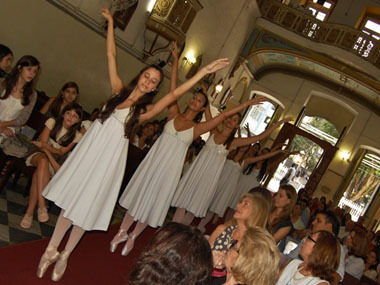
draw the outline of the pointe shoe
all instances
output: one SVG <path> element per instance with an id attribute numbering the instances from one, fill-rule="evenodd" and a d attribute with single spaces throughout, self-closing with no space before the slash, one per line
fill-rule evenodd
<path id="1" fill-rule="evenodd" d="M 134 246 L 135 239 L 137 238 L 137 235 L 134 235 L 130 236 L 128 240 L 122 250 L 121 254 L 122 256 L 126 256 L 130 253 Z"/>
<path id="2" fill-rule="evenodd" d="M 59 253 L 56 248 L 52 247 L 48 247 L 45 252 L 41 258 L 36 275 L 37 275 L 38 278 L 42 278 L 44 275 L 49 266 L 55 262 L 56 262 L 60 254 Z M 51 253 L 48 252 L 50 251 Z"/>
<path id="3" fill-rule="evenodd" d="M 25 229 L 29 229 L 31 227 L 33 219 L 33 216 L 27 214 L 26 213 L 20 223 L 20 227 Z"/>
<path id="4" fill-rule="evenodd" d="M 38 212 L 37 210 L 38 216 L 38 221 L 41 222 L 47 222 L 49 219 L 49 217 L 46 207 L 42 207 L 44 208 L 38 208 Z"/>
<path id="5" fill-rule="evenodd" d="M 110 250 L 112 253 L 115 252 L 118 245 L 119 244 L 128 240 L 128 235 L 126 231 L 127 230 L 119 229 L 118 233 L 115 235 L 113 239 L 110 243 Z"/>
<path id="6" fill-rule="evenodd" d="M 56 282 L 60 280 L 65 272 L 67 265 L 67 261 L 70 255 L 70 252 L 65 250 L 63 250 L 60 254 L 56 263 L 52 274 L 51 279 Z"/>

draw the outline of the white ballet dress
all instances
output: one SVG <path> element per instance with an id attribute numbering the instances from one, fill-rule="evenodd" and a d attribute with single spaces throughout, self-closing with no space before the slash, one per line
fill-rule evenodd
<path id="1" fill-rule="evenodd" d="M 236 189 L 233 194 L 233 198 L 230 200 L 229 205 L 230 208 L 235 209 L 237 205 L 239 202 L 241 196 L 246 193 L 253 188 L 259 186 L 260 184 L 258 180 L 257 181 L 257 177 L 260 171 L 260 169 L 258 169 L 254 168 L 250 174 L 246 175 L 242 173 L 239 179 Z"/>
<path id="2" fill-rule="evenodd" d="M 94 122 L 68 158 L 43 191 L 43 195 L 65 211 L 63 216 L 69 219 L 76 225 L 87 231 L 90 230 L 107 230 L 109 225 L 116 202 L 122 181 L 126 164 L 128 148 L 128 140 L 124 135 L 124 123 L 129 113 L 129 108 L 115 110 L 103 124 L 98 119 Z"/>
<path id="3" fill-rule="evenodd" d="M 155 228 L 163 224 L 168 211 L 175 191 L 179 182 L 188 147 L 192 143 L 193 139 L 194 127 L 181 131 L 175 131 L 174 119 L 167 122 L 162 133 L 139 166 L 124 191 L 119 201 L 120 205 L 128 210 L 128 212 L 134 219 Z"/>
<path id="4" fill-rule="evenodd" d="M 184 208 L 188 211 L 192 213 L 197 217 L 203 217 L 205 216 L 215 194 L 219 179 L 225 163 L 228 152 L 224 145 L 215 143 L 214 138 L 214 133 L 207 140 L 205 145 L 189 169 L 181 179 L 173 199 L 172 206 L 180 208 Z"/>
<path id="5" fill-rule="evenodd" d="M 276 284 L 277 285 L 315 285 L 319 284 L 323 282 L 327 282 L 329 285 L 329 282 L 313 276 L 305 276 L 298 271 L 300 270 L 299 265 L 304 262 L 300 260 L 292 260 L 284 269 L 281 274 Z"/>
<path id="6" fill-rule="evenodd" d="M 210 211 L 216 214 L 220 217 L 223 217 L 224 214 L 234 196 L 235 191 L 240 177 L 242 173 L 242 169 L 240 163 L 234 161 L 230 159 L 227 159 L 224 165 L 217 187 L 216 193 L 214 197 L 210 206 Z"/>

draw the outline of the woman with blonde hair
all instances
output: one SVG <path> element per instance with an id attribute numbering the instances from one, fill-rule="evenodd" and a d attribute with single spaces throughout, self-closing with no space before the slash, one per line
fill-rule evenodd
<path id="1" fill-rule="evenodd" d="M 359 228 L 354 228 L 347 237 L 345 242 L 348 249 L 347 256 L 345 260 L 345 272 L 351 275 L 360 280 L 364 271 L 365 267 L 365 258 L 368 252 L 369 244 L 369 240 L 366 232 Z"/>
<path id="2" fill-rule="evenodd" d="M 283 245 L 280 242 L 286 238 L 291 232 L 293 227 L 291 222 L 290 215 L 296 203 L 297 199 L 297 193 L 294 187 L 287 184 L 280 185 L 279 190 L 274 197 L 274 201 L 272 210 L 269 219 L 270 225 L 273 229 L 272 233 L 276 243 L 280 243 L 279 246 L 280 250 L 283 249 Z"/>
<path id="3" fill-rule="evenodd" d="M 240 244 L 238 243 L 227 252 L 225 263 L 227 270 L 227 280 L 225 284 L 231 285 L 238 284 L 244 284 L 249 285 L 253 284 L 270 285 L 275 284 L 279 270 L 279 265 L 280 257 L 278 249 L 274 240 L 270 233 L 265 229 L 258 227 L 250 227 L 246 232 Z"/>
<path id="4" fill-rule="evenodd" d="M 340 255 L 340 245 L 338 239 L 333 234 L 326 231 L 318 231 L 307 237 L 301 249 L 300 254 L 303 259 L 303 261 L 296 259 L 292 261 L 284 268 L 276 284 L 277 285 L 281 285 L 285 284 L 292 285 L 296 284 L 301 285 L 305 284 L 312 285 L 327 285 L 334 280 L 333 274 L 337 269 L 339 265 Z"/>
<path id="5" fill-rule="evenodd" d="M 227 273 L 224 269 L 224 260 L 226 252 L 235 244 L 243 239 L 243 237 L 248 228 L 256 226 L 263 228 L 266 228 L 268 224 L 268 219 L 270 211 L 270 206 L 265 198 L 257 194 L 246 193 L 241 197 L 240 202 L 237 206 L 234 215 L 234 219 L 232 223 L 228 223 L 218 226 L 208 239 L 213 253 L 214 263 L 214 268 L 213 277 L 216 278 L 224 277 Z"/>

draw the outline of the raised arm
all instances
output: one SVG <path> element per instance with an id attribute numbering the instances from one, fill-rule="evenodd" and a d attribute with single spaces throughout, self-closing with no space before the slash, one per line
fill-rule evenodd
<path id="1" fill-rule="evenodd" d="M 173 91 L 170 92 L 153 105 L 153 107 L 145 113 L 140 115 L 139 124 L 153 117 L 158 114 L 162 111 L 168 106 L 182 96 L 189 90 L 201 79 L 206 75 L 217 71 L 229 65 L 228 59 L 224 58 L 223 59 L 219 59 L 211 63 L 205 67 L 201 69 L 191 78 L 179 86 Z"/>
<path id="2" fill-rule="evenodd" d="M 276 150 L 265 154 L 253 157 L 248 157 L 244 159 L 244 161 L 246 165 L 257 162 L 263 160 L 265 160 L 276 155 L 281 153 L 285 153 L 287 151 L 281 150 Z"/>
<path id="3" fill-rule="evenodd" d="M 256 97 L 256 98 L 248 100 L 241 104 L 231 109 L 224 112 L 208 121 L 201 123 L 197 124 L 194 131 L 194 136 L 196 137 L 213 129 L 217 127 L 222 121 L 231 116 L 235 114 L 249 106 L 257 104 L 263 101 L 263 97 Z"/>
<path id="4" fill-rule="evenodd" d="M 231 145 L 232 150 L 234 148 L 235 148 L 251 144 L 261 140 L 265 138 L 271 134 L 274 130 L 282 124 L 289 121 L 294 120 L 291 118 L 286 118 L 282 120 L 281 120 L 274 124 L 265 131 L 262 133 L 256 136 L 254 136 L 247 138 L 240 138 L 234 139 Z"/>
<path id="5" fill-rule="evenodd" d="M 110 83 L 111 85 L 112 95 L 117 95 L 123 87 L 122 79 L 121 80 L 117 71 L 116 53 L 116 49 L 114 31 L 114 23 L 113 18 L 108 8 L 104 6 L 100 12 L 103 17 L 108 21 L 106 51 L 108 63 L 108 68 Z"/>
<path id="6" fill-rule="evenodd" d="M 173 44 L 172 55 L 174 59 L 171 71 L 170 84 L 170 92 L 174 91 L 175 90 L 177 86 L 178 74 L 178 62 L 179 58 L 177 43 L 173 41 L 172 46 Z M 179 108 L 177 101 L 172 102 L 168 107 L 168 120 L 170 120 L 179 114 L 180 111 Z"/>

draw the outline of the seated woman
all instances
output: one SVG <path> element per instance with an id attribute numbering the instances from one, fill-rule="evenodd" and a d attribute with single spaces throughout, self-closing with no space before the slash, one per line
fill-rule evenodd
<path id="1" fill-rule="evenodd" d="M 346 238 L 345 243 L 347 247 L 348 251 L 345 262 L 345 272 L 360 280 L 363 274 L 365 267 L 365 263 L 364 261 L 367 254 L 369 245 L 369 241 L 366 232 L 363 230 L 358 228 L 354 228 L 351 232 Z"/>
<path id="2" fill-rule="evenodd" d="M 56 97 L 51 97 L 41 109 L 39 113 L 46 115 L 49 119 L 50 117 L 57 118 L 65 107 L 69 104 L 73 102 L 77 102 L 77 101 L 79 94 L 79 88 L 76 82 L 68 82 L 63 85 L 63 86 L 59 92 L 59 93 Z"/>
<path id="3" fill-rule="evenodd" d="M 13 137 L 15 134 L 16 128 L 24 125 L 29 118 L 37 99 L 37 94 L 34 88 L 35 79 L 40 67 L 39 61 L 32 56 L 22 56 L 17 62 L 15 66 L 10 73 L 0 85 L 0 143 L 3 137 Z"/>
<path id="4" fill-rule="evenodd" d="M 245 233 L 248 228 L 255 226 L 266 228 L 268 223 L 268 219 L 270 210 L 270 204 L 266 198 L 259 193 L 246 193 L 241 198 L 240 202 L 237 206 L 234 215 L 234 219 L 232 223 L 228 223 L 218 226 L 208 239 L 213 252 L 214 262 L 214 270 L 213 275 L 215 279 L 223 277 L 227 274 L 224 269 L 224 260 L 226 252 L 230 249 L 233 244 L 242 240 Z"/>
<path id="5" fill-rule="evenodd" d="M 375 281 L 377 281 L 377 264 L 378 266 L 377 256 L 376 252 L 373 250 L 367 254 L 364 272 L 363 274 L 367 277 Z"/>
<path id="6" fill-rule="evenodd" d="M 58 157 L 62 157 L 67 153 L 78 143 L 82 136 L 79 132 L 82 116 L 82 107 L 76 103 L 71 103 L 65 107 L 62 113 L 57 120 L 51 118 L 46 121 L 44 129 L 40 136 L 40 141 L 32 142 L 41 150 L 34 153 L 27 158 L 26 163 L 27 166 L 34 166 L 37 168 L 33 175 L 29 198 L 29 203 L 25 215 L 19 225 L 23 228 L 30 228 L 32 224 L 34 209 L 38 202 L 38 220 L 41 222 L 47 222 L 49 218 L 45 204 L 45 200 L 42 195 L 42 191 L 48 183 L 52 175 L 54 175 L 55 171 L 54 167 L 49 163 L 49 159 L 44 153 L 40 152 L 46 149 Z"/>
<path id="7" fill-rule="evenodd" d="M 297 202 L 293 209 L 293 210 L 290 216 L 293 227 L 296 230 L 301 230 L 305 229 L 305 226 L 303 222 L 302 221 L 301 216 L 302 212 L 301 205 L 299 202 Z"/>
<path id="8" fill-rule="evenodd" d="M 134 268 L 129 277 L 128 284 L 134 284 L 132 285 L 143 284 L 157 285 L 176 284 L 191 285 L 196 284 L 201 285 L 210 283 L 210 279 L 212 268 L 212 258 L 210 246 L 200 231 L 196 229 L 182 224 L 172 222 L 167 224 L 157 231 L 147 248 L 140 255 Z"/>
<path id="9" fill-rule="evenodd" d="M 10 69 L 13 58 L 13 54 L 11 50 L 11 49 L 4 45 L 0 44 L 0 80 L 6 77 L 8 69 Z"/>
<path id="10" fill-rule="evenodd" d="M 340 251 L 340 245 L 338 239 L 332 234 L 326 231 L 318 231 L 307 237 L 301 249 L 300 254 L 303 259 L 303 261 L 295 259 L 290 262 L 283 270 L 276 284 L 276 285 L 293 284 L 301 285 L 305 284 L 314 285 L 327 285 L 334 280 L 333 274 L 337 269 L 339 265 Z"/>
<path id="11" fill-rule="evenodd" d="M 134 138 L 131 138 L 131 142 L 133 142 L 133 146 L 134 145 L 142 150 L 150 147 L 152 138 L 153 138 L 154 132 L 154 127 L 153 123 L 149 122 L 148 122 L 138 130 Z"/>
<path id="12" fill-rule="evenodd" d="M 297 199 L 297 195 L 296 191 L 294 187 L 288 184 L 280 185 L 279 191 L 275 194 L 274 199 L 274 204 L 270 215 L 269 222 L 272 228 L 272 232 L 275 240 L 279 247 L 280 251 L 283 251 L 284 247 L 284 241 L 287 236 L 291 234 L 293 227 L 290 219 L 290 215 L 292 211 Z"/>
<path id="13" fill-rule="evenodd" d="M 274 240 L 270 233 L 265 229 L 258 227 L 248 228 L 241 242 L 232 247 L 228 252 L 225 259 L 225 265 L 227 269 L 227 280 L 225 284 L 230 285 L 241 284 L 250 285 L 254 285 L 258 284 L 263 285 L 270 285 L 275 284 L 279 270 L 279 263 L 280 257 L 278 249 Z"/>

